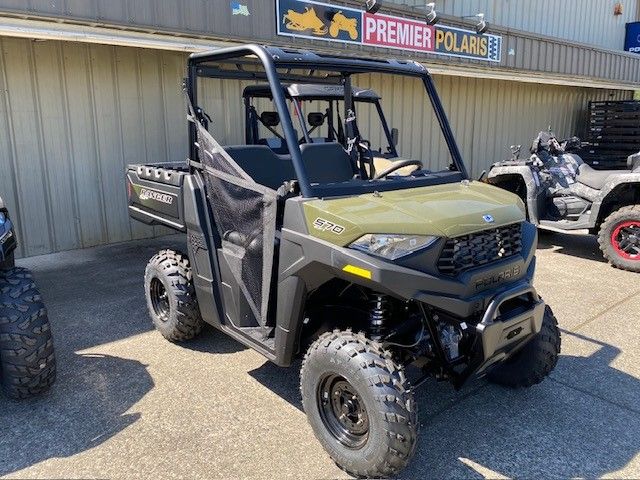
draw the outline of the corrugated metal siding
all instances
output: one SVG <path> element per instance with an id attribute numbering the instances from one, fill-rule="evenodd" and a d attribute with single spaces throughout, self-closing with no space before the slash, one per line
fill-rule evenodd
<path id="1" fill-rule="evenodd" d="M 124 170 L 127 163 L 175 161 L 186 157 L 186 127 L 180 87 L 185 61 L 184 54 L 129 48 L 57 42 L 38 42 L 0 37 L 0 192 L 17 221 L 21 243 L 20 254 L 25 256 L 155 235 L 163 232 L 129 220 L 127 213 Z M 535 133 L 551 124 L 560 135 L 572 134 L 582 117 L 588 99 L 627 98 L 629 93 L 604 91 L 455 77 L 437 76 L 436 81 L 462 150 L 475 176 L 493 161 L 508 155 L 508 145 L 515 143 L 528 144 Z M 370 77 L 357 79 L 360 86 L 370 85 L 385 97 L 390 123 L 401 130 L 402 154 L 436 160 L 443 153 L 435 126 L 426 120 L 431 111 L 411 100 L 421 87 L 411 80 L 396 82 Z M 214 117 L 213 132 L 222 143 L 235 144 L 244 141 L 240 94 L 243 87 L 236 82 L 214 80 L 202 95 L 202 103 Z"/>
<path id="2" fill-rule="evenodd" d="M 485 10 L 489 22 L 495 22 L 491 31 L 503 37 L 503 55 L 500 63 L 494 63 L 397 50 L 280 36 L 276 36 L 275 2 L 271 0 L 243 0 L 250 12 L 251 16 L 233 15 L 229 2 L 225 0 L 135 0 L 0 0 L 0 11 L 31 19 L 43 17 L 83 24 L 115 26 L 130 29 L 200 37 L 225 41 L 245 41 L 297 47 L 329 52 L 361 56 L 409 58 L 441 65 L 459 65 L 489 70 L 508 71 L 514 69 L 561 76 L 566 80 L 592 77 L 613 86 L 617 84 L 638 86 L 640 79 L 640 56 L 626 52 L 606 50 L 571 42 L 581 39 L 582 32 L 596 39 L 607 39 L 611 35 L 623 35 L 624 28 L 619 26 L 627 17 L 612 17 L 613 0 L 439 0 L 445 11 L 458 15 Z M 401 7 L 398 2 L 424 5 L 424 0 L 396 0 L 396 4 L 385 2 L 385 12 L 402 16 L 422 18 L 424 10 Z M 519 25 L 523 18 L 527 19 L 526 29 L 561 34 L 569 39 L 551 38 L 495 25 L 503 22 L 509 25 Z M 362 8 L 363 2 L 355 0 L 328 0 L 331 4 Z M 459 17 L 447 16 L 442 22 L 454 26 L 468 26 Z M 633 8 L 640 0 L 625 2 L 625 15 L 632 15 Z M 29 25 L 23 25 L 21 31 L 29 31 Z M 578 3 L 586 7 L 575 8 Z"/>
<path id="3" fill-rule="evenodd" d="M 127 163 L 168 161 L 186 157 L 186 147 L 180 84 L 184 68 L 184 56 L 179 54 L 73 43 L 35 42 L 0 37 L 0 87 L 3 93 L 0 106 L 0 192 L 17 220 L 22 255 L 34 255 L 55 251 L 121 241 L 153 235 L 162 232 L 128 220 L 126 210 L 126 195 L 123 172 Z"/>
<path id="4" fill-rule="evenodd" d="M 474 15 L 479 12 L 483 12 L 487 21 L 493 24 L 530 32 L 556 37 L 616 50 L 622 50 L 624 46 L 625 30 L 625 23 L 639 20 L 640 0 L 627 0 L 623 2 L 623 15 L 613 15 L 616 0 L 436 0 L 436 8 L 442 13 L 455 16 Z M 390 0 L 390 3 L 412 6 L 425 6 L 425 0 Z"/>

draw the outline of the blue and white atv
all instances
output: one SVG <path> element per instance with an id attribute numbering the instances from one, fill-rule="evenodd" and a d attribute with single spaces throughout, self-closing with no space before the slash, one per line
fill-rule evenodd
<path id="1" fill-rule="evenodd" d="M 29 270 L 15 266 L 14 256 L 17 243 L 14 228 L 2 199 L 0 197 L 0 385 L 3 391 L 8 397 L 17 399 L 24 398 L 44 392 L 53 384 L 56 374 L 56 365 L 51 331 L 46 309 Z"/>

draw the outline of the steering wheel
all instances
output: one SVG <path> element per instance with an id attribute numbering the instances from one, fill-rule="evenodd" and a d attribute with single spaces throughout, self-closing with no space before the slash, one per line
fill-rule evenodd
<path id="1" fill-rule="evenodd" d="M 390 167 L 376 175 L 372 180 L 379 180 L 400 169 L 409 166 L 414 165 L 420 168 L 423 168 L 423 163 L 419 160 L 401 160 L 403 161 L 396 162 Z"/>

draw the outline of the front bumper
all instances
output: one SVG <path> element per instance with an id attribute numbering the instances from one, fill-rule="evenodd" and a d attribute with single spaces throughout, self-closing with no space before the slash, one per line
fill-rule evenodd
<path id="1" fill-rule="evenodd" d="M 475 327 L 480 340 L 482 350 L 480 366 L 475 370 L 478 374 L 483 372 L 492 365 L 506 359 L 521 348 L 541 330 L 545 309 L 545 305 L 532 286 L 526 284 L 513 287 L 495 296 L 490 302 L 481 320 Z"/>

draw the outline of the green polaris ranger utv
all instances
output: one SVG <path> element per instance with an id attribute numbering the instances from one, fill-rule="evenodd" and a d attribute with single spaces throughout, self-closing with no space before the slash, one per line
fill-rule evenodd
<path id="1" fill-rule="evenodd" d="M 190 154 L 186 163 L 131 165 L 127 173 L 130 216 L 142 222 L 168 226 L 187 235 L 187 252 L 162 250 L 148 262 L 144 282 L 149 311 L 156 328 L 171 342 L 192 339 L 207 322 L 285 368 L 302 358 L 300 387 L 304 409 L 319 441 L 338 465 L 353 475 L 375 477 L 394 475 L 407 464 L 415 449 L 418 421 L 414 397 L 417 387 L 433 376 L 460 388 L 471 376 L 486 376 L 490 381 L 510 387 L 529 387 L 543 380 L 556 365 L 560 349 L 560 335 L 555 317 L 533 288 L 537 229 L 525 220 L 524 206 L 516 195 L 469 178 L 433 82 L 425 67 L 415 62 L 370 60 L 321 55 L 306 51 L 247 45 L 190 55 L 185 89 L 188 108 Z M 435 134 L 424 142 L 443 141 L 445 158 L 400 158 L 388 127 L 381 127 L 363 111 L 362 94 L 351 81 L 364 81 L 371 74 L 396 76 L 422 87 L 425 111 L 433 112 Z M 260 116 L 270 128 L 252 132 L 251 140 L 241 145 L 222 145 L 214 138 L 218 132 L 242 132 L 241 126 L 224 124 L 242 116 L 221 115 L 214 121 L 206 110 L 207 100 L 219 95 L 220 79 L 236 79 L 250 85 L 268 82 L 269 114 Z M 324 85 L 339 93 L 332 108 L 341 108 L 341 135 L 310 136 L 310 122 L 320 125 L 319 115 L 305 116 L 296 93 L 302 84 Z M 389 165 L 376 170 L 375 158 L 386 155 Z M 275 130 L 282 142 L 268 140 Z M 375 142 L 394 143 L 376 147 Z"/>

